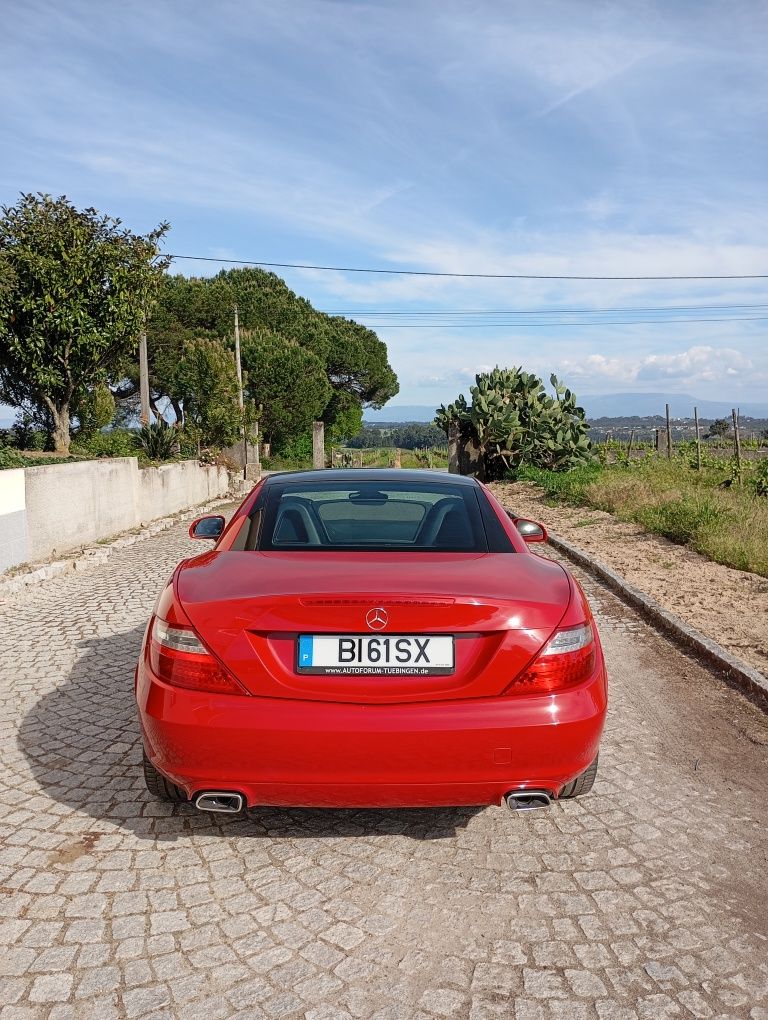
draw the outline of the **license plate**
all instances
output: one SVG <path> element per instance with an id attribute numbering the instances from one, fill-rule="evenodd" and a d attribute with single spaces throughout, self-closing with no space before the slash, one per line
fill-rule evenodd
<path id="1" fill-rule="evenodd" d="M 304 673 L 338 675 L 399 675 L 418 676 L 454 673 L 454 639 L 452 635 L 322 635 L 299 635 L 297 651 L 297 672 Z"/>

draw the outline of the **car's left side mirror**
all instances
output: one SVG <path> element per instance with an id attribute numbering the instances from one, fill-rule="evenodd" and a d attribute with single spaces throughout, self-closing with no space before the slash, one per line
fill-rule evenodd
<path id="1" fill-rule="evenodd" d="M 216 540 L 220 537 L 224 530 L 225 524 L 225 517 L 218 515 L 211 515 L 198 518 L 192 522 L 189 528 L 189 535 L 191 539 L 212 540 Z"/>
<path id="2" fill-rule="evenodd" d="M 527 543 L 548 542 L 548 534 L 545 527 L 539 523 L 529 519 L 519 518 L 510 511 L 508 514 L 512 520 L 521 536 Z"/>

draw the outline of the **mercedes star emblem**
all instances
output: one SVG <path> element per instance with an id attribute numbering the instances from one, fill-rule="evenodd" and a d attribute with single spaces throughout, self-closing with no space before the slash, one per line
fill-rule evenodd
<path id="1" fill-rule="evenodd" d="M 368 611 L 365 618 L 369 628 L 373 630 L 381 630 L 385 628 L 388 622 L 388 613 L 382 608 L 377 608 Z"/>

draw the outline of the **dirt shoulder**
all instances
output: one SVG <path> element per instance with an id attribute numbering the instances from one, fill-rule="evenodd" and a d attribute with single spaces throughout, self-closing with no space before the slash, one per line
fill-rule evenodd
<path id="1" fill-rule="evenodd" d="M 495 483 L 490 487 L 503 505 L 521 516 L 533 518 L 617 572 L 660 604 L 758 670 L 768 676 L 768 579 L 717 564 L 686 548 L 649 533 L 638 525 L 619 521 L 606 512 L 582 507 L 547 506 L 539 488 L 531 483 Z"/>

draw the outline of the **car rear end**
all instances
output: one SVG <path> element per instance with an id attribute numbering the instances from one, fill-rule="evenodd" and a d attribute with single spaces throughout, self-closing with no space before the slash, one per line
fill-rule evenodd
<path id="1" fill-rule="evenodd" d="M 136 692 L 146 751 L 153 768 L 193 800 L 208 793 L 237 794 L 249 805 L 349 807 L 499 804 L 512 791 L 541 791 L 556 798 L 595 762 L 606 709 L 606 680 L 601 647 L 586 600 L 574 579 L 558 564 L 533 556 L 511 540 L 512 551 L 474 550 L 378 550 L 238 549 L 232 535 L 213 553 L 182 564 L 161 596 L 149 626 L 137 672 Z"/>

